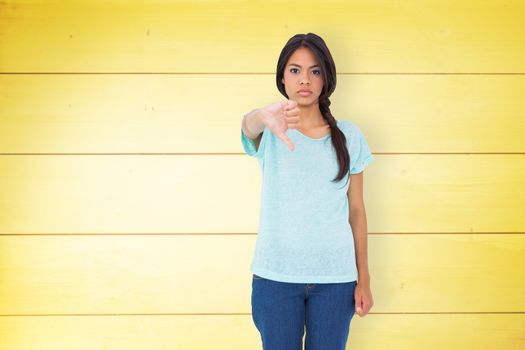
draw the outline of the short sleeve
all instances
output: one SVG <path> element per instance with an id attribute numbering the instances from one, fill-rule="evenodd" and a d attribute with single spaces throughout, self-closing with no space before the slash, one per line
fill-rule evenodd
<path id="1" fill-rule="evenodd" d="M 375 160 L 371 152 L 367 142 L 362 132 L 358 126 L 352 123 L 350 130 L 349 150 L 350 158 L 350 174 L 356 174 L 362 172 L 365 168 L 368 165 Z"/>
<path id="2" fill-rule="evenodd" d="M 249 155 L 260 159 L 264 159 L 264 151 L 268 132 L 267 128 L 264 129 L 258 149 L 257 148 L 254 140 L 249 138 L 244 132 L 241 126 L 241 142 L 245 153 Z"/>

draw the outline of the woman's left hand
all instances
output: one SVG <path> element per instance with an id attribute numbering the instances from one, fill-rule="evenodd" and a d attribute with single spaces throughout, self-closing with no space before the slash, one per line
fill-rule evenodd
<path id="1" fill-rule="evenodd" d="M 355 311 L 360 317 L 364 317 L 369 311 L 373 305 L 373 299 L 372 294 L 370 288 L 370 282 L 365 280 L 357 282 L 359 283 L 356 286 L 354 294 L 355 300 Z"/>

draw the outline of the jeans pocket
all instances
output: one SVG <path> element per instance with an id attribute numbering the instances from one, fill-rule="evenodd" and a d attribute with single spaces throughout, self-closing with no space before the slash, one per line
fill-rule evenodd
<path id="1" fill-rule="evenodd" d="M 256 280 L 264 279 L 264 278 L 255 274 L 251 274 L 253 275 L 253 279 Z"/>

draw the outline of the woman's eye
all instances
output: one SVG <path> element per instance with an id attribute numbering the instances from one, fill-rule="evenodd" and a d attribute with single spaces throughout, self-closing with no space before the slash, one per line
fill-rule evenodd
<path id="1" fill-rule="evenodd" d="M 317 75 L 320 75 L 321 73 L 321 71 L 319 70 L 313 70 L 312 72 Z M 290 72 L 294 73 L 296 73 L 294 72 L 299 70 L 296 68 L 292 68 L 291 67 Z"/>

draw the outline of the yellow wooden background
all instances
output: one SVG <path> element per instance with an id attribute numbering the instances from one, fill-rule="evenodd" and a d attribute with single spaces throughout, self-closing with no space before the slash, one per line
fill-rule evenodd
<path id="1" fill-rule="evenodd" d="M 256 238 L 261 178 L 257 162 L 242 152 L 239 126 L 244 112 L 284 98 L 276 91 L 274 73 L 279 52 L 288 38 L 297 33 L 315 32 L 326 40 L 338 68 L 338 86 L 331 100 L 335 118 L 352 120 L 361 127 L 378 162 L 365 170 L 365 195 L 369 233 L 369 261 L 375 306 L 365 318 L 353 317 L 348 345 L 353 349 L 525 349 L 525 1 L 368 1 L 84 1 L 1 1 L 0 8 L 0 349 L 260 349 L 260 339 L 250 315 L 251 274 L 249 267 Z"/>

